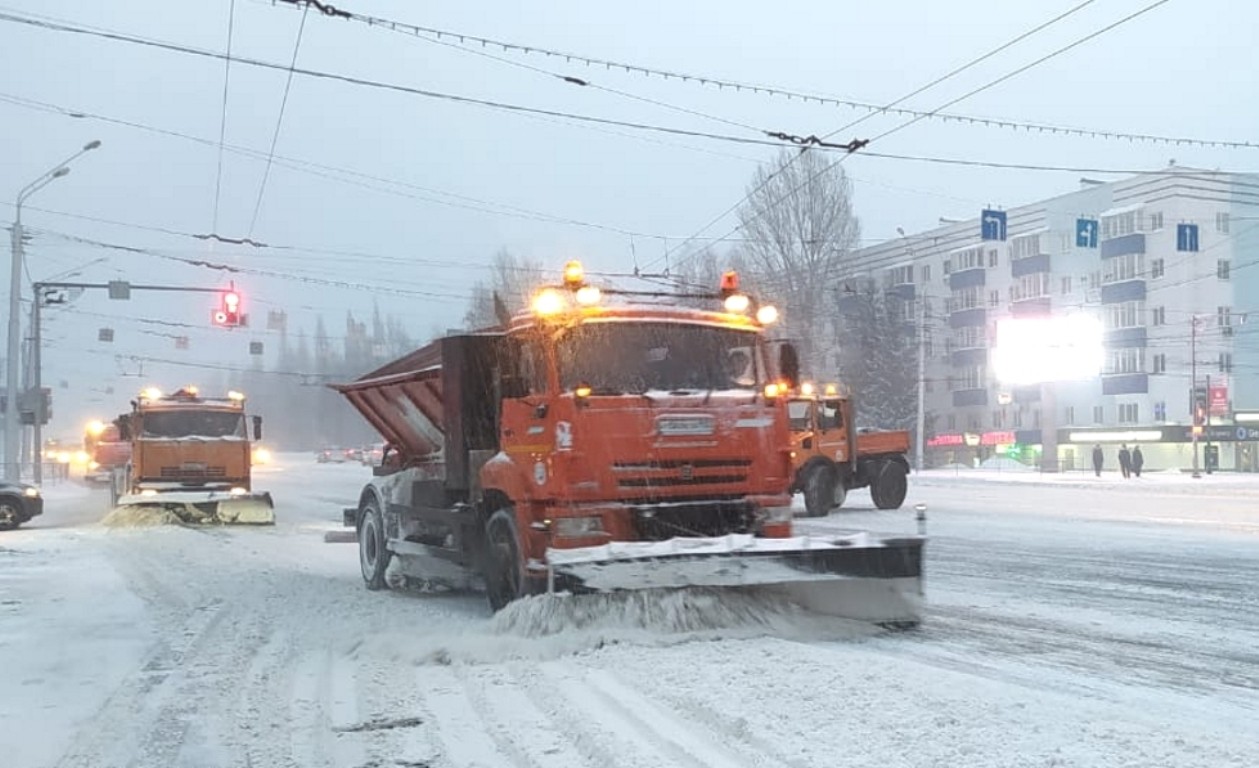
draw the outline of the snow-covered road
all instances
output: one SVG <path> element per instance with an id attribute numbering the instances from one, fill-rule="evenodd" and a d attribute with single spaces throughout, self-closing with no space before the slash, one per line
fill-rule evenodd
<path id="1" fill-rule="evenodd" d="M 878 633 L 753 604 L 706 631 L 679 631 L 609 618 L 559 635 L 524 637 L 504 617 L 492 618 L 482 596 L 368 593 L 361 586 L 354 546 L 323 542 L 368 474 L 361 466 L 325 465 L 294 455 L 264 472 L 257 483 L 275 492 L 279 522 L 274 529 L 104 529 L 104 494 L 69 488 L 49 489 L 48 513 L 29 527 L 0 536 L 0 764 L 8 768 L 55 766 L 823 766 L 1255 766 L 1259 755 L 1259 479 L 1154 477 L 1123 485 L 1115 478 L 933 473 L 914 478 L 906 511 L 874 512 L 865 493 L 851 494 L 848 511 L 804 525 L 815 530 L 866 526 L 885 531 L 913 531 L 912 502 L 929 504 L 928 619 L 918 632 Z"/>

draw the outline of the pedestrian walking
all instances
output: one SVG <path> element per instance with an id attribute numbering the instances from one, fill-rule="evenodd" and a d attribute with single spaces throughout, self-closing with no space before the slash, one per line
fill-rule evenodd
<path id="1" fill-rule="evenodd" d="M 1136 477 L 1140 477 L 1144 461 L 1142 453 L 1139 446 L 1134 446 L 1131 458 L 1133 472 Z"/>
<path id="2" fill-rule="evenodd" d="M 1092 454 L 1092 460 L 1096 476 L 1100 477 L 1104 461 L 1104 455 L 1100 444 L 1095 444 Z"/>
<path id="3" fill-rule="evenodd" d="M 1126 444 L 1122 444 L 1118 456 L 1121 471 L 1123 478 L 1129 478 L 1132 467 L 1132 461 L 1130 452 Z"/>

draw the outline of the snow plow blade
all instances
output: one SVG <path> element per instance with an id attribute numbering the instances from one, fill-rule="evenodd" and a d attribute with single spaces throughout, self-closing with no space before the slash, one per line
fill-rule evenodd
<path id="1" fill-rule="evenodd" d="M 713 538 L 677 538 L 662 542 L 628 542 L 573 549 L 548 549 L 549 568 L 555 581 L 575 591 L 614 592 L 624 590 L 694 587 L 752 589 L 777 596 L 815 613 L 892 626 L 912 626 L 920 623 L 922 611 L 922 555 L 925 538 L 914 536 L 883 538 L 863 532 L 849 535 L 768 539 L 738 534 Z"/>
<path id="2" fill-rule="evenodd" d="M 119 499 L 113 515 L 130 511 L 151 511 L 159 515 L 165 514 L 172 516 L 179 522 L 191 525 L 273 525 L 275 521 L 273 501 L 269 492 L 248 493 L 172 491 L 153 495 L 133 494 L 124 496 Z"/>

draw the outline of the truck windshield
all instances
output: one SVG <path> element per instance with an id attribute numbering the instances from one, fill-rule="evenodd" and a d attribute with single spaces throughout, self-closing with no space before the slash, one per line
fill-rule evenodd
<path id="1" fill-rule="evenodd" d="M 143 417 L 143 438 L 226 437 L 245 437 L 244 421 L 243 414 L 223 411 L 163 411 L 146 413 Z"/>
<path id="2" fill-rule="evenodd" d="M 673 391 L 754 390 L 758 383 L 756 332 L 690 324 L 656 322 L 652 323 L 588 323 L 572 329 L 557 343 L 561 384 L 566 391 L 580 384 L 589 385 L 595 394 L 642 393 L 653 390 Z"/>

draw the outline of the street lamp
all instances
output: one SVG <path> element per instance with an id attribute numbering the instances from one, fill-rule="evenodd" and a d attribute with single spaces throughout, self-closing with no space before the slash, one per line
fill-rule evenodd
<path id="1" fill-rule="evenodd" d="M 56 179 L 66 176 L 70 171 L 69 164 L 82 155 L 101 146 L 100 140 L 93 140 L 85 145 L 76 153 L 40 176 L 20 190 L 17 197 L 15 220 L 11 231 L 12 255 L 6 369 L 6 386 L 7 398 L 4 422 L 4 445 L 5 479 L 18 483 L 21 475 L 19 453 L 21 428 L 19 419 L 18 362 L 20 354 L 20 321 L 21 277 L 23 261 L 23 235 L 21 219 L 22 204 L 29 197 Z M 36 420 L 42 416 L 37 407 Z M 42 446 L 37 446 L 36 451 L 42 454 Z"/>

